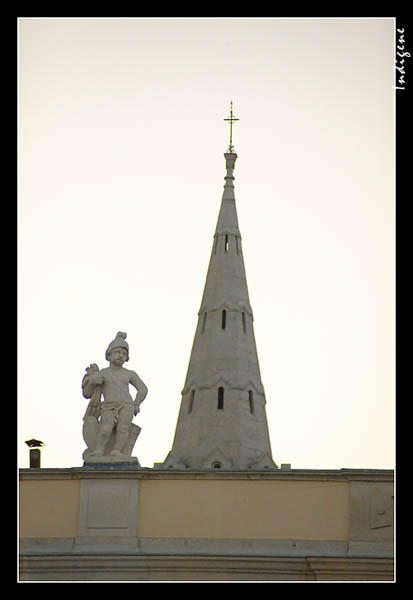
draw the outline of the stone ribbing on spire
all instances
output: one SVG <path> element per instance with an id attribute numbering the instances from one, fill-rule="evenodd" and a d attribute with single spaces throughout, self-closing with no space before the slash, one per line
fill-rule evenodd
<path id="1" fill-rule="evenodd" d="M 182 394 L 182 400 L 172 449 L 164 463 L 163 467 L 216 468 L 275 468 L 271 453 L 265 407 L 265 394 L 261 379 L 253 327 L 253 316 L 250 304 L 235 201 L 233 173 L 237 156 L 234 152 L 226 152 L 226 170 L 225 183 L 203 295 L 186 378 Z"/>

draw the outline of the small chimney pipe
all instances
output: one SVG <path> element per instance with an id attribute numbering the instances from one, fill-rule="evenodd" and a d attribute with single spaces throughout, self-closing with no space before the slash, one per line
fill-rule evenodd
<path id="1" fill-rule="evenodd" d="M 30 468 L 41 468 L 41 454 L 40 447 L 44 445 L 43 441 L 32 439 L 25 442 L 30 448 Z"/>
<path id="2" fill-rule="evenodd" d="M 30 448 L 30 468 L 40 468 L 41 466 L 41 452 L 39 448 Z"/>

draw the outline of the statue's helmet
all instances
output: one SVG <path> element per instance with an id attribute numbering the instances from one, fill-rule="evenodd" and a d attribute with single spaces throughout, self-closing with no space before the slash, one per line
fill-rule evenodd
<path id="1" fill-rule="evenodd" d="M 129 360 L 129 346 L 127 342 L 126 341 L 127 334 L 124 332 L 118 332 L 116 335 L 115 339 L 110 343 L 106 351 L 105 356 L 108 361 L 109 357 L 112 350 L 116 348 L 123 348 L 127 350 L 128 355 L 126 360 Z"/>

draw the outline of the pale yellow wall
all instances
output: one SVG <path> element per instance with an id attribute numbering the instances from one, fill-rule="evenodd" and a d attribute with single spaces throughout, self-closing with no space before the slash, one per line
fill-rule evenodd
<path id="1" fill-rule="evenodd" d="M 349 535 L 349 482 L 253 480 L 195 480 L 149 480 L 141 482 L 140 487 L 138 526 L 138 535 L 144 537 L 179 537 L 283 539 L 332 540 L 347 540 Z"/>
<path id="2" fill-rule="evenodd" d="M 332 540 L 347 540 L 349 536 L 349 483 L 333 481 L 303 481 L 230 479 L 226 480 L 195 479 L 140 479 L 139 484 L 138 519 L 137 535 L 143 537 L 175 537 L 281 539 Z M 80 479 L 28 479 L 20 481 L 20 515 L 19 524 L 21 537 L 73 537 L 78 535 Z"/>
<path id="3" fill-rule="evenodd" d="M 72 537 L 77 536 L 79 508 L 80 480 L 24 480 L 20 482 L 19 501 L 19 533 L 21 537 Z"/>

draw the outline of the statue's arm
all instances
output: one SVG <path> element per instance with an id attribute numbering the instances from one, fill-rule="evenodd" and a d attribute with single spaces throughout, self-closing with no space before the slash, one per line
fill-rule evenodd
<path id="1" fill-rule="evenodd" d="M 85 375 L 82 381 L 82 388 L 83 396 L 87 399 L 91 398 L 94 390 L 95 385 L 90 381 L 90 377 L 89 375 Z"/>
<path id="2" fill-rule="evenodd" d="M 96 385 L 102 385 L 103 381 L 103 378 L 99 370 L 96 369 L 91 372 L 89 372 L 83 377 L 82 384 L 82 388 L 83 396 L 87 399 L 91 398 L 95 389 Z"/>
<path id="3" fill-rule="evenodd" d="M 140 378 L 135 372 L 131 371 L 130 379 L 130 383 L 134 386 L 137 391 L 136 397 L 134 402 L 136 411 L 135 414 L 139 411 L 139 406 L 144 400 L 148 392 L 148 388 Z"/>

